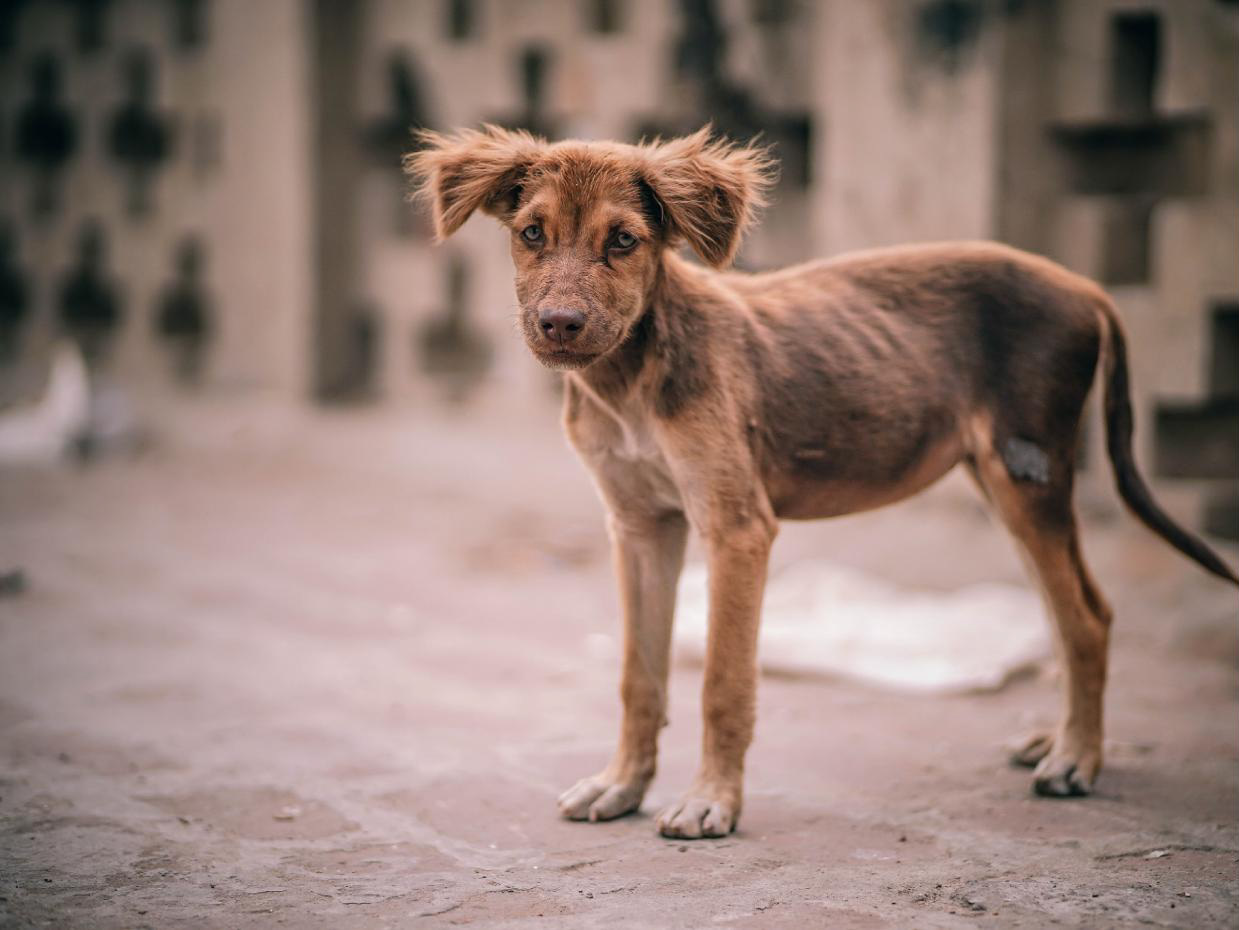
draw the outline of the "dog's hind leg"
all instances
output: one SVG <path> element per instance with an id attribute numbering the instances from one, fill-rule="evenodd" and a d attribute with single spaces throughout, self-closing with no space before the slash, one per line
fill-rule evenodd
<path id="1" fill-rule="evenodd" d="M 989 428 L 979 431 L 969 464 L 976 480 L 1017 543 L 1042 592 L 1054 628 L 1056 649 L 1062 672 L 1062 716 L 1054 733 L 1036 735 L 1016 753 L 1016 761 L 1035 765 L 1034 788 L 1038 794 L 1053 796 L 1088 795 L 1102 763 L 1103 700 L 1111 613 L 1083 561 L 1072 500 L 1073 443 L 1060 442 L 1055 449 L 1042 449 L 1029 442 L 996 442 Z"/>

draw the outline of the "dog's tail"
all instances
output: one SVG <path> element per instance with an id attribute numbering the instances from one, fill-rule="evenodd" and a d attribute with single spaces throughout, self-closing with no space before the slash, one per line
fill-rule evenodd
<path id="1" fill-rule="evenodd" d="M 1202 540 L 1173 521 L 1158 504 L 1137 468 L 1132 454 L 1133 416 L 1130 399 L 1126 344 L 1121 322 L 1112 303 L 1107 298 L 1103 304 L 1104 333 L 1102 350 L 1105 382 L 1104 407 L 1107 447 L 1119 493 L 1130 510 L 1148 527 L 1181 552 L 1218 576 L 1239 586 L 1239 576 Z"/>

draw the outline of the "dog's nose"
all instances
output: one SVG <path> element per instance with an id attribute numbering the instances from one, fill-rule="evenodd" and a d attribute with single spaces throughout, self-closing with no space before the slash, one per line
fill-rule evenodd
<path id="1" fill-rule="evenodd" d="M 578 310 L 558 307 L 540 310 L 539 315 L 539 325 L 545 337 L 549 340 L 563 345 L 572 341 L 580 334 L 585 324 L 585 314 Z"/>

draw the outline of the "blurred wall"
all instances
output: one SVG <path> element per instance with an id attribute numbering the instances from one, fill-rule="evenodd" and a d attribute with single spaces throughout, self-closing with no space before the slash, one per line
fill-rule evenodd
<path id="1" fill-rule="evenodd" d="M 175 260 L 179 244 L 190 235 L 202 241 L 202 291 L 210 312 L 209 382 L 219 386 L 261 386 L 300 396 L 309 382 L 310 231 L 307 60 L 304 7 L 300 0 L 212 0 L 202 6 L 200 36 L 179 36 L 178 4 L 145 0 L 117 0 L 109 4 L 9 3 L 9 47 L 0 50 L 0 221 L 13 230 L 15 264 L 28 283 L 30 309 L 22 337 L 24 355 L 37 358 L 56 325 L 64 287 L 79 262 L 79 242 L 84 224 L 97 220 L 105 242 L 104 272 L 114 286 L 122 312 L 110 367 L 126 382 L 157 391 L 169 385 L 169 358 L 154 329 L 160 297 L 177 279 Z M 55 202 L 45 211 L 32 206 L 32 190 L 44 166 L 38 145 L 19 146 L 19 126 L 35 100 L 31 70 L 44 55 L 54 62 L 60 88 L 55 101 L 70 122 L 76 141 L 52 183 Z M 125 68 L 134 52 L 147 54 L 151 67 L 148 112 L 156 141 L 118 156 L 112 128 L 130 98 Z M 135 214 L 129 207 L 131 165 L 149 159 L 145 209 Z M 102 14 L 94 43 L 83 43 L 81 10 L 95 5 Z M 55 153 L 55 144 L 43 142 L 44 159 Z"/>
<path id="2" fill-rule="evenodd" d="M 772 205 L 739 259 L 740 267 L 767 267 L 857 248 L 942 238 L 997 238 L 1049 255 L 1104 282 L 1117 298 L 1130 330 L 1145 465 L 1186 489 L 1185 506 L 1219 529 L 1239 517 L 1239 159 L 1234 91 L 1239 84 L 1239 6 L 1219 0 L 360 0 L 115 0 L 107 3 L 7 3 L 0 15 L 0 218 L 15 234 L 9 263 L 29 280 L 35 309 L 22 334 L 20 359 L 35 358 L 55 326 L 64 283 L 78 259 L 82 222 L 95 216 L 107 236 L 107 265 L 125 308 L 110 366 L 115 376 L 152 392 L 168 387 L 171 339 L 153 324 L 160 305 L 210 308 L 200 388 L 251 385 L 299 398 L 428 406 L 496 396 L 518 404 L 554 405 L 553 379 L 530 362 L 512 327 L 513 303 L 506 238 L 490 220 L 475 218 L 446 246 L 433 245 L 423 212 L 407 204 L 398 161 L 416 127 L 447 129 L 489 121 L 532 128 L 548 137 L 628 138 L 688 131 L 711 119 L 719 132 L 771 141 L 785 168 Z M 41 156 L 19 139 L 43 53 L 56 60 L 61 82 L 54 103 L 75 125 L 76 145 L 43 138 Z M 128 62 L 134 48 L 147 49 L 153 68 L 147 112 L 167 135 L 142 135 L 120 155 L 110 128 L 134 93 Z M 175 288 L 174 255 L 187 233 L 200 237 L 205 257 L 194 287 Z M 132 210 L 138 164 L 145 173 L 146 209 Z M 41 188 L 56 192 L 53 210 L 32 207 Z M 1092 424 L 1089 461 L 1100 459 L 1100 430 Z"/>
<path id="3" fill-rule="evenodd" d="M 998 179 L 998 140 L 994 130 L 1002 90 L 1000 68 L 1004 23 L 984 20 L 944 27 L 944 35 L 933 32 L 920 20 L 926 5 L 881 0 L 867 3 L 830 2 L 818 5 L 816 31 L 819 43 L 815 121 L 822 127 L 815 156 L 820 180 L 813 191 L 816 253 L 831 254 L 846 250 L 946 238 L 971 239 L 992 238 Z"/>

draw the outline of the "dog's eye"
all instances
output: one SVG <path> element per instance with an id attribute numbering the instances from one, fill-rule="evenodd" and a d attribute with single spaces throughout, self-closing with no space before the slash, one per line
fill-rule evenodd
<path id="1" fill-rule="evenodd" d="M 625 250 L 630 249 L 637 244 L 637 238 L 629 232 L 621 230 L 613 237 L 613 246 L 618 249 Z"/>
<path id="2" fill-rule="evenodd" d="M 527 242 L 532 243 L 536 243 L 541 241 L 543 237 L 543 232 L 540 226 L 535 223 L 526 227 L 521 233 L 522 238 Z"/>

